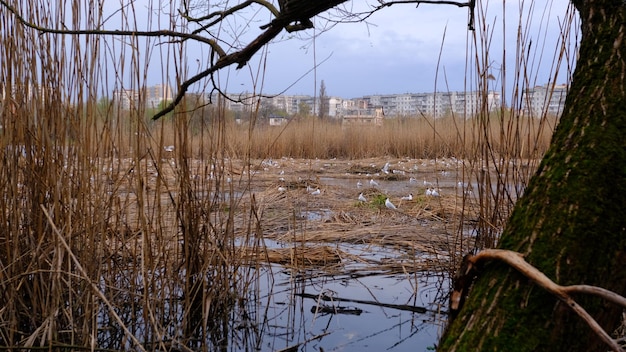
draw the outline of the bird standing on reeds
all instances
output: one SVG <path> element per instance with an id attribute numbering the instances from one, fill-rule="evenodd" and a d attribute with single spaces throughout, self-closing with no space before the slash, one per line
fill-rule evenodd
<path id="1" fill-rule="evenodd" d="M 385 202 L 385 206 L 389 209 L 397 209 L 395 205 L 388 199 L 390 198 L 386 198 Z"/>
<path id="2" fill-rule="evenodd" d="M 358 200 L 362 202 L 366 202 L 368 200 L 364 197 L 363 193 L 360 193 L 358 197 Z"/>

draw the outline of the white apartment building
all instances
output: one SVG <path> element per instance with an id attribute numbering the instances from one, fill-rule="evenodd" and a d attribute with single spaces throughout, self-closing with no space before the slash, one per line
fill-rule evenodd
<path id="1" fill-rule="evenodd" d="M 538 86 L 525 90 L 522 94 L 522 109 L 523 113 L 533 117 L 539 118 L 546 114 L 554 115 L 558 116 L 562 113 L 568 88 L 565 84 L 550 86 L 551 85 Z"/>
<path id="2" fill-rule="evenodd" d="M 442 117 L 451 114 L 470 117 L 474 116 L 484 104 L 488 112 L 501 107 L 501 101 L 500 94 L 494 91 L 490 91 L 486 93 L 475 92 L 449 92 L 427 93 L 411 93 L 388 95 L 375 95 L 363 97 L 370 106 L 381 106 L 386 116 L 411 116 L 424 115 L 438 117 Z"/>
<path id="3" fill-rule="evenodd" d="M 121 88 L 123 89 L 117 89 L 113 91 L 112 98 L 113 102 L 123 110 L 130 110 L 136 103 L 139 99 L 139 91 L 131 89 L 127 89 Z"/>
<path id="4" fill-rule="evenodd" d="M 162 105 L 162 102 L 168 102 L 173 100 L 172 90 L 169 85 L 158 84 L 154 86 L 146 87 L 145 91 L 145 95 L 146 107 L 155 109 L 158 108 Z"/>
<path id="5" fill-rule="evenodd" d="M 154 86 L 145 87 L 144 91 L 144 95 L 142 98 L 140 90 L 123 88 L 114 90 L 112 96 L 113 101 L 123 110 L 130 110 L 131 107 L 136 107 L 139 102 L 143 100 L 145 107 L 155 109 L 159 108 L 164 101 L 170 101 L 173 99 L 172 88 L 168 85 L 159 84 Z"/>

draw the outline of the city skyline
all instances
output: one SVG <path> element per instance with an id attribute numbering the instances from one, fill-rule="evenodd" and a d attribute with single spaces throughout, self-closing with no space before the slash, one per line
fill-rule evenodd
<path id="1" fill-rule="evenodd" d="M 491 90 L 486 92 L 482 91 L 447 91 L 393 94 L 370 94 L 354 98 L 347 98 L 329 95 L 325 97 L 326 108 L 323 114 L 330 117 L 355 116 L 377 114 L 379 109 L 387 117 L 428 115 L 438 117 L 454 114 L 464 116 L 472 116 L 482 110 L 493 111 L 505 107 L 500 92 Z M 263 106 L 269 106 L 290 116 L 301 114 L 300 109 L 306 108 L 310 114 L 318 115 L 321 104 L 319 96 L 283 94 L 269 97 L 260 97 L 250 93 L 226 95 L 230 98 L 222 100 L 226 110 L 237 111 L 257 110 L 255 105 L 257 101 Z M 564 84 L 557 85 L 545 84 L 523 90 L 518 108 L 526 115 L 538 117 L 544 114 L 561 114 L 568 87 Z M 163 85 L 142 88 L 143 96 L 138 90 L 120 89 L 113 93 L 112 98 L 122 109 L 127 109 L 137 101 L 144 99 L 147 108 L 156 108 L 172 100 L 171 87 Z M 216 92 L 195 94 L 205 101 L 218 101 L 220 95 Z"/>

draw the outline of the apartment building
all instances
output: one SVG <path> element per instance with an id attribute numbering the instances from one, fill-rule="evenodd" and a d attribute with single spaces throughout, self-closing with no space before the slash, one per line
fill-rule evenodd
<path id="1" fill-rule="evenodd" d="M 163 102 L 173 101 L 172 89 L 169 85 L 157 84 L 157 85 L 146 87 L 145 91 L 145 95 L 146 107 L 155 109 L 159 108 Z"/>
<path id="2" fill-rule="evenodd" d="M 466 92 L 411 93 L 380 95 L 369 95 L 352 99 L 345 99 L 335 96 L 327 97 L 328 101 L 326 115 L 332 118 L 340 119 L 346 116 L 356 116 L 367 115 L 380 108 L 386 118 L 395 117 L 433 116 L 437 118 L 452 115 L 469 118 L 482 111 L 493 111 L 502 107 L 501 93 L 494 91 L 483 92 L 472 91 Z M 304 107 L 310 115 L 318 115 L 320 106 L 319 98 L 307 95 L 280 95 L 269 97 L 258 97 L 251 93 L 229 94 L 230 99 L 219 98 L 217 93 L 204 97 L 205 101 L 221 102 L 225 109 L 237 112 L 250 112 L 256 110 L 257 103 L 275 108 L 290 116 L 301 114 Z M 564 85 L 544 85 L 525 90 L 521 96 L 523 112 L 531 116 L 539 117 L 544 113 L 557 115 L 562 113 L 568 86 Z M 158 108 L 163 101 L 172 100 L 172 89 L 164 84 L 145 88 L 145 95 L 141 98 L 139 90 L 119 89 L 113 92 L 113 99 L 123 109 L 128 109 L 142 98 L 147 107 Z"/>
<path id="3" fill-rule="evenodd" d="M 558 115 L 562 113 L 568 88 L 564 83 L 560 85 L 553 85 L 535 86 L 534 88 L 526 89 L 522 94 L 522 109 L 523 113 L 533 117 L 541 118 L 543 114 Z"/>
<path id="4" fill-rule="evenodd" d="M 172 88 L 168 85 L 158 84 L 158 85 L 146 87 L 143 90 L 143 97 L 141 90 L 120 88 L 113 91 L 112 98 L 115 103 L 123 110 L 128 110 L 132 107 L 138 107 L 139 102 L 143 101 L 145 107 L 156 109 L 161 106 L 162 102 L 170 101 L 173 99 Z"/>
<path id="5" fill-rule="evenodd" d="M 363 98 L 370 106 L 379 106 L 383 108 L 386 116 L 413 116 L 424 115 L 437 117 L 441 117 L 452 114 L 471 117 L 475 115 L 484 105 L 489 112 L 501 106 L 501 102 L 500 93 L 493 91 L 489 91 L 486 95 L 482 92 L 448 92 L 426 93 L 411 93 L 388 95 L 377 95 L 367 96 Z"/>

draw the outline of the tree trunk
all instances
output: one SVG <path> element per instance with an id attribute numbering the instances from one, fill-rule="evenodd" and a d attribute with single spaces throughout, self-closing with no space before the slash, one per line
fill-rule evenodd
<path id="1" fill-rule="evenodd" d="M 523 196 L 517 203 L 500 241 L 499 247 L 523 253 L 526 260 L 560 285 L 584 284 L 600 286 L 622 295 L 626 294 L 626 46 L 624 35 L 626 20 L 626 2 L 619 0 L 573 0 L 581 18 L 582 38 L 578 62 L 562 116 L 551 145 Z M 491 262 L 483 267 L 462 309 L 450 325 L 440 342 L 440 351 L 542 351 L 604 351 L 608 349 L 583 321 L 565 305 L 504 264 Z M 609 334 L 621 324 L 622 308 L 590 296 L 576 295 L 575 299 L 588 311 Z"/>

